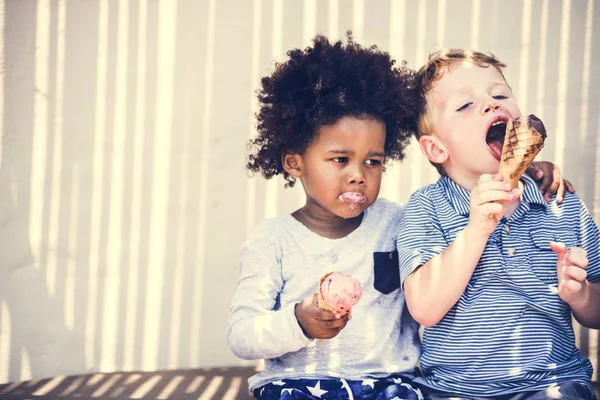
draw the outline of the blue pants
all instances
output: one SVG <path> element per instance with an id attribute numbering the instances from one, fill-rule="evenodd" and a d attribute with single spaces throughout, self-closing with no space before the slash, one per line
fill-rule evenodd
<path id="1" fill-rule="evenodd" d="M 263 400 L 294 400 L 298 399 L 305 400 L 321 399 L 334 400 L 424 400 L 419 390 L 412 387 L 409 378 L 399 376 L 376 379 L 368 379 L 361 381 L 349 381 L 341 379 L 286 379 L 269 383 L 253 391 L 254 397 Z"/>
<path id="2" fill-rule="evenodd" d="M 568 400 L 594 400 L 595 396 L 586 385 L 578 382 L 566 381 L 545 390 L 533 391 L 489 397 L 478 397 L 462 396 L 449 393 L 445 393 L 422 387 L 425 398 L 429 400 L 487 400 L 551 400 L 555 399 Z"/>

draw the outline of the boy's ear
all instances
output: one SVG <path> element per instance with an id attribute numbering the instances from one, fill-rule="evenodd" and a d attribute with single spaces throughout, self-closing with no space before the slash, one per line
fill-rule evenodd
<path id="1" fill-rule="evenodd" d="M 448 158 L 448 153 L 443 143 L 434 135 L 423 135 L 419 137 L 419 143 L 421 150 L 426 157 L 432 162 L 438 164 L 443 164 Z"/>
<path id="2" fill-rule="evenodd" d="M 300 178 L 302 174 L 302 161 L 300 155 L 296 154 L 284 154 L 282 157 L 282 164 L 285 171 L 290 175 L 295 178 Z"/>

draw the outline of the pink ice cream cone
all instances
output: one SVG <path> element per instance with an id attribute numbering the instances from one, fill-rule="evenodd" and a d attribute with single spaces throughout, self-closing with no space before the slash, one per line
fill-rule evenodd
<path id="1" fill-rule="evenodd" d="M 350 276 L 345 275 L 339 272 L 331 272 L 324 275 L 320 280 L 318 294 L 318 306 L 322 309 L 336 313 L 342 316 L 350 312 L 352 307 L 359 301 L 362 295 L 362 290 L 361 283 L 356 279 Z"/>

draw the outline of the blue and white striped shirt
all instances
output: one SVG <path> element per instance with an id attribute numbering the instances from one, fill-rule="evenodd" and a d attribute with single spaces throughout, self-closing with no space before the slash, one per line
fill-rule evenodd
<path id="1" fill-rule="evenodd" d="M 584 383 L 592 390 L 589 382 L 593 371 L 590 361 L 582 355 L 576 347 L 569 306 L 559 298 L 557 290 L 556 255 L 549 247 L 549 241 L 563 242 L 569 247 L 581 247 L 586 250 L 589 262 L 587 270 L 589 282 L 600 282 L 600 245 L 598 228 L 578 196 L 567 193 L 562 204 L 557 204 L 554 198 L 547 204 L 534 181 L 525 174 L 522 179 L 525 187 L 521 204 L 509 219 L 503 218 L 491 236 L 463 294 L 457 303 L 438 324 L 424 330 L 421 366 L 424 376 L 415 381 L 433 389 L 460 395 L 487 396 L 543 389 L 554 383 L 570 380 Z M 410 198 L 397 242 L 402 282 L 417 268 L 445 250 L 465 227 L 469 219 L 469 205 L 470 193 L 447 177 L 441 177 L 437 183 L 418 190 Z"/>

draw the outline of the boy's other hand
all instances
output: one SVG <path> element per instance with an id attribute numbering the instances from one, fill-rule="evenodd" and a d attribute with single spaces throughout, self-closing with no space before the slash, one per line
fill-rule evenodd
<path id="1" fill-rule="evenodd" d="M 468 226 L 481 232 L 487 235 L 491 234 L 506 211 L 505 204 L 519 198 L 520 193 L 517 188 L 510 190 L 510 184 L 504 182 L 502 176 L 498 174 L 484 174 L 479 178 L 478 185 L 471 191 L 470 204 L 470 214 Z"/>
<path id="2" fill-rule="evenodd" d="M 333 313 L 322 309 L 318 307 L 318 296 L 315 292 L 315 294 L 305 299 L 296 305 L 295 310 L 296 318 L 304 332 L 308 337 L 318 339 L 330 339 L 336 336 L 346 325 L 349 319 L 349 314 L 342 316 Z"/>
<path id="3" fill-rule="evenodd" d="M 551 249 L 556 252 L 558 257 L 557 266 L 558 288 L 560 298 L 569 304 L 580 302 L 585 300 L 587 286 L 588 286 L 586 269 L 588 265 L 587 255 L 584 249 L 575 247 L 567 249 L 566 245 L 562 243 L 550 242 Z"/>
<path id="4" fill-rule="evenodd" d="M 533 162 L 525 172 L 530 176 L 538 183 L 541 191 L 547 203 L 555 193 L 557 203 L 562 203 L 566 192 L 575 193 L 575 189 L 571 182 L 563 178 L 561 171 L 555 164 L 547 161 L 542 161 L 538 162 Z"/>

